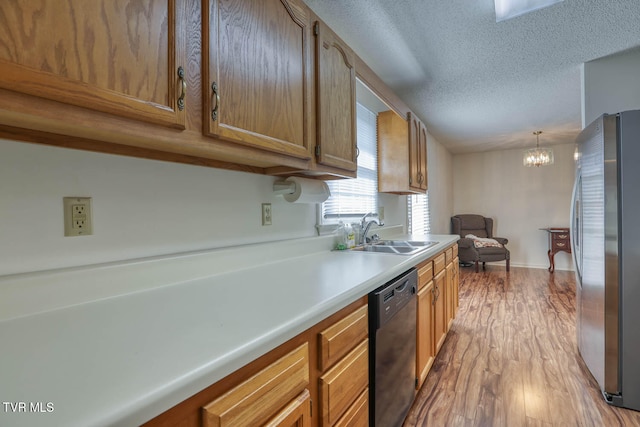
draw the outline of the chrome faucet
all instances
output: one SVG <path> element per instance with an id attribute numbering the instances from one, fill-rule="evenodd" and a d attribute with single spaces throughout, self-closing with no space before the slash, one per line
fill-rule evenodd
<path id="1" fill-rule="evenodd" d="M 383 226 L 384 222 L 378 219 L 376 214 L 373 212 L 369 212 L 362 217 L 361 222 L 361 229 L 362 231 L 360 235 L 359 244 L 363 244 L 367 242 L 367 234 L 372 224 L 375 223 L 379 226 Z M 367 221 L 367 217 L 371 217 L 371 220 Z"/>

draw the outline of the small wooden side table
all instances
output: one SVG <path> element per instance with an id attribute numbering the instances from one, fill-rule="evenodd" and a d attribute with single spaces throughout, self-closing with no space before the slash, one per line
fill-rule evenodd
<path id="1" fill-rule="evenodd" d="M 550 227 L 540 229 L 549 233 L 549 245 L 548 256 L 550 264 L 548 271 L 552 273 L 555 271 L 554 257 L 557 252 L 563 251 L 567 253 L 571 253 L 570 235 L 569 228 Z"/>

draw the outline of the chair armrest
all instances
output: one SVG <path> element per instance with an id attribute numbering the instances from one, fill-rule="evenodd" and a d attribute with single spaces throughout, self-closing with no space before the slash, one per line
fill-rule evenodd
<path id="1" fill-rule="evenodd" d="M 473 242 L 473 240 L 468 238 L 462 238 L 457 241 L 459 248 L 470 248 L 474 247 Z"/>
<path id="2" fill-rule="evenodd" d="M 508 239 L 507 238 L 497 237 L 493 237 L 493 239 L 497 241 L 503 245 L 506 245 L 508 243 Z"/>

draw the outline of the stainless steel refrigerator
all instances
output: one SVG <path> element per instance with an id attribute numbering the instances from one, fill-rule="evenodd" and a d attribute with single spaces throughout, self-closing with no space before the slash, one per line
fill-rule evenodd
<path id="1" fill-rule="evenodd" d="M 580 354 L 599 385 L 606 400 L 613 405 L 640 410 L 640 110 L 602 115 L 582 131 L 576 141 L 576 178 L 573 195 L 571 222 L 571 240 L 577 279 L 577 335 Z"/>

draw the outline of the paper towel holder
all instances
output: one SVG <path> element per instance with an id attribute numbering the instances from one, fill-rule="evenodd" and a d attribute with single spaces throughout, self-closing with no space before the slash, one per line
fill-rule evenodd
<path id="1" fill-rule="evenodd" d="M 285 200 L 291 203 L 322 203 L 328 199 L 331 195 L 330 190 L 326 182 L 319 180 L 297 177 L 293 176 L 283 180 L 279 180 L 273 183 L 273 190 L 274 194 L 283 196 Z"/>
<path id="2" fill-rule="evenodd" d="M 291 194 L 295 193 L 296 189 L 296 183 L 288 181 L 281 180 L 283 181 L 278 181 L 274 182 L 273 186 L 273 190 L 274 194 L 278 195 Z"/>

